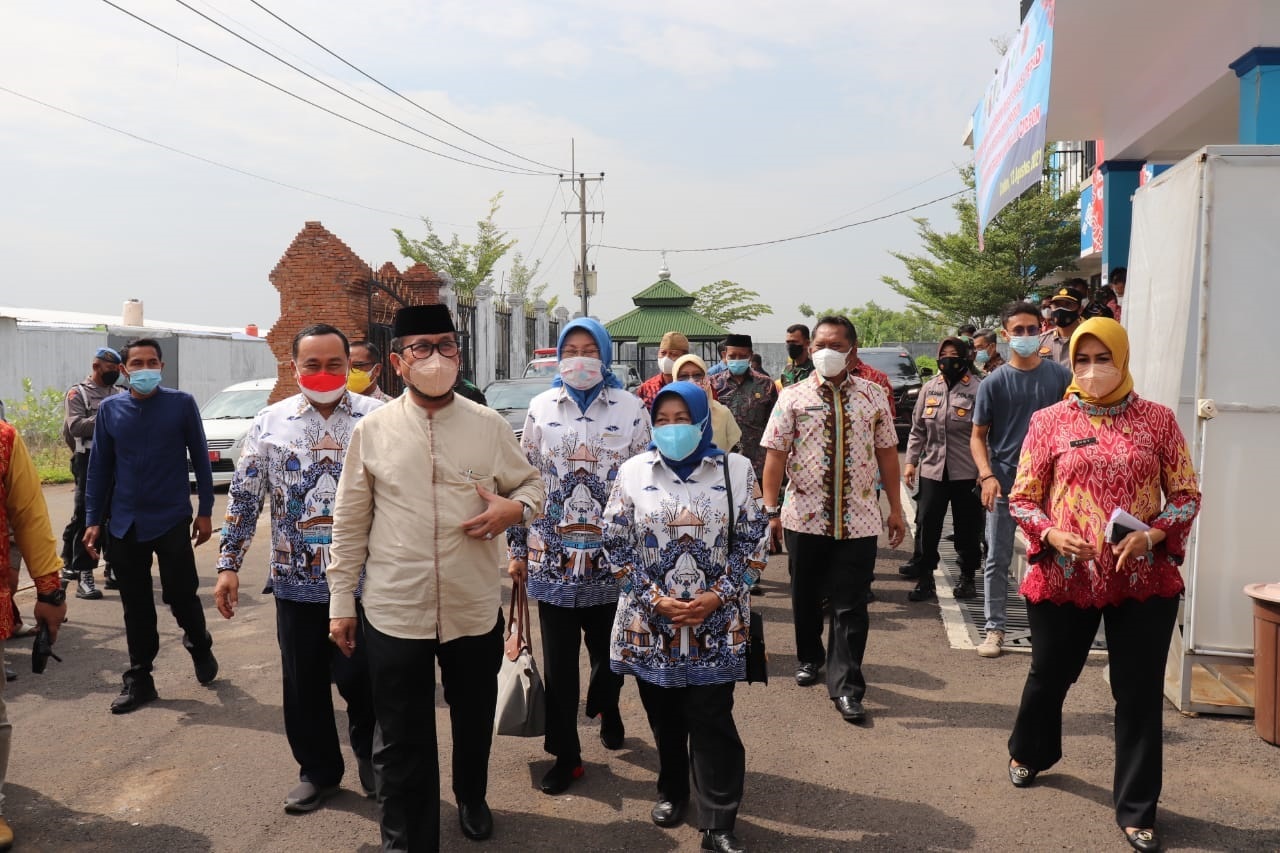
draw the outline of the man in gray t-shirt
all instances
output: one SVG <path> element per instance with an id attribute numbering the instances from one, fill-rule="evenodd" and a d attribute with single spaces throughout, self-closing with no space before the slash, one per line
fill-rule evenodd
<path id="1" fill-rule="evenodd" d="M 977 467 L 983 505 L 987 509 L 986 532 L 988 550 L 984 568 L 985 640 L 977 649 L 981 657 L 997 657 L 1002 653 L 1006 624 L 1006 599 L 1016 526 L 1009 511 L 1007 496 L 1012 487 L 1023 442 L 1033 413 L 1062 399 L 1071 380 L 1071 370 L 1039 355 L 1039 316 L 1035 307 L 1027 303 L 1013 303 L 1002 312 L 1003 336 L 1010 342 L 1010 360 L 990 374 L 979 386 L 974 412 L 970 447 Z"/>

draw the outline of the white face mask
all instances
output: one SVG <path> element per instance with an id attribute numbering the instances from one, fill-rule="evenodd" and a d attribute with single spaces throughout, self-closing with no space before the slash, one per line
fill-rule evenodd
<path id="1" fill-rule="evenodd" d="M 822 348 L 812 353 L 811 358 L 815 368 L 822 377 L 830 379 L 838 376 L 847 369 L 848 353 L 843 353 L 827 348 Z"/>
<path id="2" fill-rule="evenodd" d="M 570 357 L 561 359 L 559 363 L 559 373 L 564 383 L 577 390 L 586 391 L 598 385 L 603 379 L 603 363 L 601 359 L 589 357 Z"/>
<path id="3" fill-rule="evenodd" d="M 1117 305 L 1123 305 L 1124 299 L 1123 295 L 1116 295 L 1115 300 Z"/>
<path id="4" fill-rule="evenodd" d="M 663 356 L 658 359 L 657 365 L 658 363 L 659 372 L 664 375 L 670 375 L 675 363 L 673 359 L 667 356 Z"/>

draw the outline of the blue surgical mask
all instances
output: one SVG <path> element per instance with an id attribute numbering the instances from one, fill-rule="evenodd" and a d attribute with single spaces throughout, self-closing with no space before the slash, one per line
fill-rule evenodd
<path id="1" fill-rule="evenodd" d="M 749 370 L 750 364 L 750 359 L 734 359 L 726 361 L 728 368 L 733 375 L 743 375 Z"/>
<path id="2" fill-rule="evenodd" d="M 990 355 L 986 350 L 979 350 L 975 355 L 974 359 L 975 363 L 980 366 L 985 364 L 989 361 Z"/>
<path id="3" fill-rule="evenodd" d="M 132 371 L 129 375 L 130 387 L 139 393 L 145 395 L 150 394 L 160 385 L 162 377 L 162 370 L 141 369 Z"/>
<path id="4" fill-rule="evenodd" d="M 703 424 L 672 424 L 653 428 L 652 435 L 653 441 L 662 455 L 672 461 L 681 461 L 687 458 L 700 444 L 703 434 Z"/>
<path id="5" fill-rule="evenodd" d="M 1012 350 L 1022 357 L 1029 357 L 1037 353 L 1040 348 L 1040 340 L 1038 336 L 1017 336 L 1010 339 L 1010 346 Z"/>

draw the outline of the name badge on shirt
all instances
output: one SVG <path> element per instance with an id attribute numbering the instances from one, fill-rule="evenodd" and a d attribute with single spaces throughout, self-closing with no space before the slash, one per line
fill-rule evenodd
<path id="1" fill-rule="evenodd" d="M 1086 438 L 1082 438 L 1070 441 L 1069 443 L 1072 448 L 1078 448 L 1087 446 L 1097 444 L 1098 440 L 1096 436 L 1091 436 Z"/>
<path id="2" fill-rule="evenodd" d="M 825 405 L 819 405 L 817 406 L 809 406 L 804 408 L 803 411 L 808 412 L 823 412 L 828 411 L 828 407 Z"/>

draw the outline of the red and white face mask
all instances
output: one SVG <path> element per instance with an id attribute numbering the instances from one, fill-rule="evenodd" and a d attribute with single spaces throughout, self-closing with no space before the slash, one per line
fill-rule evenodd
<path id="1" fill-rule="evenodd" d="M 298 375 L 297 381 L 303 393 L 313 404 L 326 405 L 334 403 L 341 399 L 347 388 L 347 377 L 346 372 L 340 375 L 322 372 L 308 375 Z"/>

